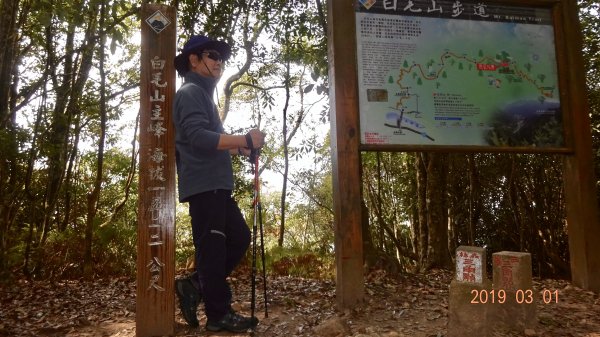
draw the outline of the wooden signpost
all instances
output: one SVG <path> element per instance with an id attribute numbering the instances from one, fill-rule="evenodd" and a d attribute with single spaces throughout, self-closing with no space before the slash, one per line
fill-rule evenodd
<path id="1" fill-rule="evenodd" d="M 331 134 L 336 238 L 337 300 L 341 306 L 350 306 L 363 299 L 361 204 L 361 173 L 360 151 L 415 151 L 474 152 L 553 153 L 564 155 L 564 175 L 572 280 L 575 285 L 600 292 L 600 224 L 594 178 L 590 123 L 586 96 L 585 73 L 581 54 L 582 42 L 578 21 L 578 9 L 576 0 L 481 1 L 427 0 L 400 1 L 392 0 L 330 0 L 328 4 L 328 30 Z M 552 130 L 541 141 L 534 131 L 514 139 L 506 139 L 522 130 L 522 126 L 532 119 Z M 531 48 L 503 33 L 517 26 L 523 30 L 515 30 L 515 35 L 531 42 Z M 470 27 L 475 25 L 489 28 L 485 36 Z M 496 48 L 490 41 L 490 32 L 503 43 Z M 532 61 L 542 72 L 532 74 Z M 519 43 L 509 51 L 506 44 Z M 516 89 L 501 91 L 502 87 Z M 466 49 L 479 45 L 477 50 Z"/>
<path id="2" fill-rule="evenodd" d="M 589 108 L 586 94 L 585 73 L 581 51 L 583 47 L 580 27 L 578 23 L 578 9 L 576 0 L 561 1 L 557 9 L 564 13 L 563 25 L 566 46 L 564 50 L 566 61 L 563 73 L 567 80 L 570 98 L 568 101 L 569 107 L 572 112 L 571 135 L 573 153 L 564 156 L 564 185 L 565 193 L 572 283 L 582 288 L 600 292 L 600 225 L 598 206 L 598 201 L 596 195 L 596 180 L 593 165 L 591 127 L 589 113 Z"/>
<path id="3" fill-rule="evenodd" d="M 173 64 L 175 55 L 176 35 L 175 9 L 170 6 L 143 4 L 141 11 L 141 25 L 142 43 L 141 48 L 140 109 L 139 196 L 138 213 L 136 337 L 172 335 L 174 331 L 175 225 L 175 213 L 176 197 L 174 131 L 171 121 L 171 113 L 175 90 L 175 70 Z"/>
<path id="4" fill-rule="evenodd" d="M 333 174 L 333 183 L 336 265 L 336 298 L 339 306 L 348 307 L 362 301 L 364 290 L 361 214 L 361 187 L 359 139 L 360 138 L 356 66 L 355 32 L 353 21 L 348 19 L 354 17 L 354 1 L 333 0 L 328 2 L 328 25 L 330 100 L 331 139 Z"/>

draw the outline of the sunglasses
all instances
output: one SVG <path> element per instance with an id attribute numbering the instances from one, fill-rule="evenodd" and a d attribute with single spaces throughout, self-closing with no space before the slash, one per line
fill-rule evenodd
<path id="1" fill-rule="evenodd" d="M 207 55 L 207 57 L 215 61 L 225 62 L 223 61 L 225 61 L 221 54 L 215 51 L 205 51 L 201 53 Z"/>

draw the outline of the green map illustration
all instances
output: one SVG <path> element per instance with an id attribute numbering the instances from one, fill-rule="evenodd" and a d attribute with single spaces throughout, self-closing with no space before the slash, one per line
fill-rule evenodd
<path id="1" fill-rule="evenodd" d="M 359 49 L 359 75 L 362 79 L 361 98 L 361 129 L 363 133 L 363 143 L 499 146 L 562 146 L 563 142 L 553 28 L 551 25 L 409 17 L 421 31 L 405 41 L 392 42 L 369 39 L 366 49 Z M 377 63 L 382 76 L 380 85 L 365 71 L 374 69 L 373 62 Z M 389 68 L 381 71 L 385 64 L 392 64 Z"/>

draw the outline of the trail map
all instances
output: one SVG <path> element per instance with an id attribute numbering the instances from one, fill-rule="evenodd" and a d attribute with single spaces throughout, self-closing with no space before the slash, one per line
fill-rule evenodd
<path id="1" fill-rule="evenodd" d="M 462 12 L 457 11 L 457 2 L 445 2 L 425 1 L 421 2 L 381 1 L 378 8 L 376 1 L 358 1 L 356 19 L 361 136 L 362 144 L 468 145 L 480 146 L 559 147 L 564 146 L 553 28 L 549 9 L 524 10 L 512 7 L 484 7 L 480 4 L 463 4 Z M 432 16 L 432 6 L 438 9 Z"/>

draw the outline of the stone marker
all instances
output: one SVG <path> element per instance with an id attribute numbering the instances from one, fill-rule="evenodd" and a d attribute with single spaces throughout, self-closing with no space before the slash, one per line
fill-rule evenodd
<path id="1" fill-rule="evenodd" d="M 487 302 L 488 300 L 483 301 L 483 294 L 487 300 L 491 286 L 491 282 L 487 279 L 486 267 L 486 252 L 484 248 L 468 246 L 459 246 L 456 251 L 456 270 L 455 279 L 451 282 L 449 290 L 449 310 L 448 337 L 480 336 L 483 337 L 489 336 L 486 321 L 488 307 Z"/>
<path id="2" fill-rule="evenodd" d="M 498 288 L 506 290 L 519 290 L 532 289 L 532 270 L 531 257 L 530 253 L 503 251 L 492 254 L 493 260 L 493 280 L 494 288 Z"/>
<path id="3" fill-rule="evenodd" d="M 495 332 L 517 331 L 522 332 L 526 329 L 535 327 L 536 321 L 536 294 L 533 288 L 532 275 L 531 253 L 503 251 L 492 254 L 493 266 L 493 288 L 496 293 L 504 292 L 506 300 L 501 303 L 497 301 L 491 304 L 488 319 L 491 329 Z"/>
<path id="4" fill-rule="evenodd" d="M 456 251 L 456 272 L 455 279 L 460 282 L 464 282 L 480 284 L 487 279 L 487 272 L 485 267 L 486 259 L 486 253 L 484 248 L 467 246 L 459 246 Z"/>

